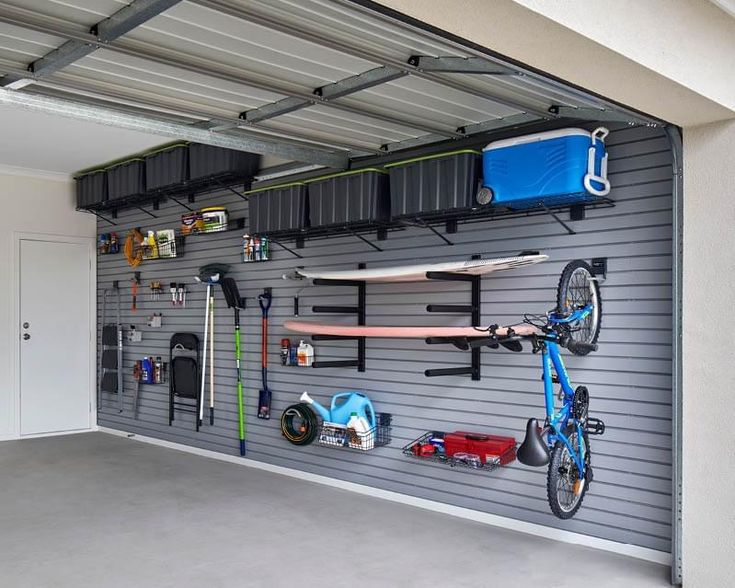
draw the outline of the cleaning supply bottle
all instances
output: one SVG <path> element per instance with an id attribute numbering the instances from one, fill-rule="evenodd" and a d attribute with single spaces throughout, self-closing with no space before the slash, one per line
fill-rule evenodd
<path id="1" fill-rule="evenodd" d="M 355 449 L 368 450 L 374 448 L 374 435 L 371 435 L 371 428 L 369 423 L 365 417 L 358 416 L 356 412 L 352 412 L 349 420 L 347 424 L 349 443 L 349 447 Z"/>
<path id="2" fill-rule="evenodd" d="M 290 339 L 285 338 L 281 340 L 281 365 L 285 366 L 289 365 L 289 361 Z"/>
<path id="3" fill-rule="evenodd" d="M 309 367 L 313 364 L 314 356 L 314 351 L 312 346 L 308 344 L 301 340 L 297 351 L 297 360 L 298 366 L 303 367 Z"/>

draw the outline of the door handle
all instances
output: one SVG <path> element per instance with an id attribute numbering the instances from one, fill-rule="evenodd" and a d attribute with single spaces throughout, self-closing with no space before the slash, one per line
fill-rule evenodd
<path id="1" fill-rule="evenodd" d="M 31 334 L 26 333 L 22 335 L 24 340 L 29 340 L 31 336 L 29 335 Z"/>

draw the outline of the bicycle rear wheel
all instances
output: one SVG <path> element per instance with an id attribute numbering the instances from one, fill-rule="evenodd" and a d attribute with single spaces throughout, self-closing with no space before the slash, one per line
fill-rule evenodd
<path id="1" fill-rule="evenodd" d="M 566 265 L 559 280 L 557 291 L 557 315 L 568 315 L 577 310 L 589 305 L 592 306 L 592 312 L 582 320 L 564 325 L 568 335 L 574 342 L 592 344 L 596 343 L 600 332 L 602 315 L 602 303 L 598 284 L 589 265 L 581 260 L 574 260 Z M 579 355 L 587 355 L 590 350 L 576 350 L 572 352 Z"/>

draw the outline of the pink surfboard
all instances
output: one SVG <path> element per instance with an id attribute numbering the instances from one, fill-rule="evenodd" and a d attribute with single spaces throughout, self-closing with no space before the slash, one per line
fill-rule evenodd
<path id="1" fill-rule="evenodd" d="M 284 322 L 284 328 L 290 331 L 304 334 L 308 334 L 392 338 L 460 337 L 483 337 L 491 335 L 488 331 L 481 328 L 472 327 L 430 326 L 367 326 L 328 324 L 311 321 L 290 320 Z M 511 327 L 517 335 L 527 335 L 538 333 L 538 329 L 530 325 L 523 324 Z M 503 336 L 508 333 L 508 327 L 501 327 L 494 331 L 496 335 Z"/>

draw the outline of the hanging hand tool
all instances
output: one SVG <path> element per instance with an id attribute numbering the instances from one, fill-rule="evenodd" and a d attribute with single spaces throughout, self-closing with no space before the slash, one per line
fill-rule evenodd
<path id="1" fill-rule="evenodd" d="M 214 299 L 211 287 L 222 279 L 229 268 L 229 265 L 213 263 L 199 268 L 199 275 L 195 276 L 196 281 L 207 285 L 205 303 L 204 349 L 206 353 L 210 330 L 210 314 L 213 323 L 213 309 Z M 202 365 L 201 386 L 200 390 L 198 422 L 200 425 L 203 421 L 204 403 L 204 398 L 206 383 L 206 376 L 207 364 L 206 358 Z M 210 345 L 210 367 L 211 371 L 210 380 L 210 423 L 213 423 L 214 383 L 213 375 L 214 367 L 214 343 L 212 338 Z M 211 328 L 213 333 L 213 324 Z"/>
<path id="2" fill-rule="evenodd" d="M 135 362 L 133 370 L 133 378 L 135 382 L 133 397 L 133 417 L 137 420 L 138 406 L 138 402 L 142 369 L 140 360 Z"/>
<path id="3" fill-rule="evenodd" d="M 243 456 L 246 454 L 246 437 L 245 418 L 243 385 L 241 367 L 241 343 L 240 320 L 240 310 L 245 308 L 246 304 L 245 299 L 240 297 L 237 285 L 234 279 L 228 277 L 221 280 L 221 287 L 227 303 L 229 307 L 234 309 L 235 334 L 235 346 L 237 381 L 237 392 L 239 427 L 240 455 Z"/>
<path id="4" fill-rule="evenodd" d="M 140 282 L 140 272 L 135 272 L 134 277 L 132 280 L 132 303 L 131 310 L 136 313 L 137 310 L 137 297 L 138 289 Z"/>
<path id="5" fill-rule="evenodd" d="M 268 327 L 268 314 L 272 300 L 272 295 L 269 288 L 265 290 L 266 291 L 258 296 L 258 300 L 262 314 L 262 341 L 261 345 L 262 363 L 262 388 L 259 392 L 258 412 L 257 417 L 263 419 L 270 419 L 270 411 L 272 394 L 267 385 L 267 349 Z"/>

